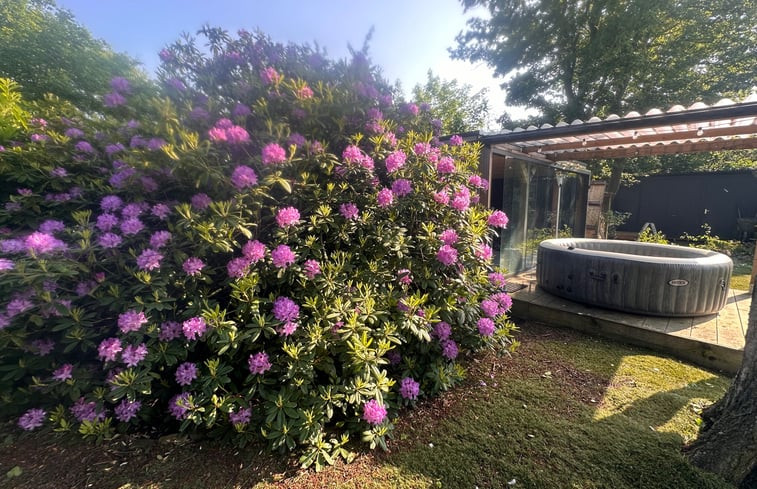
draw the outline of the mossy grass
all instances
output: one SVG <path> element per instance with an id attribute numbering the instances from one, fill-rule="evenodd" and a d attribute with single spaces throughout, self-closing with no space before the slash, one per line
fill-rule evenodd
<path id="1" fill-rule="evenodd" d="M 288 458 L 268 455 L 257 447 L 237 451 L 212 442 L 144 441 L 119 450 L 119 440 L 105 448 L 45 440 L 44 447 L 83 453 L 70 458 L 65 470 L 99 487 L 139 489 L 197 488 L 307 488 L 326 487 L 349 488 L 584 488 L 732 488 L 729 484 L 688 464 L 680 449 L 697 435 L 700 409 L 722 396 L 729 384 L 729 378 L 648 351 L 559 329 L 532 324 L 521 324 L 521 349 L 511 356 L 492 354 L 470 358 L 466 384 L 400 415 L 389 453 L 364 453 L 351 465 L 338 464 L 319 473 L 298 471 Z M 18 465 L 22 475 L 3 481 L 11 487 L 60 487 L 60 480 L 50 480 L 56 458 L 47 455 L 42 463 L 29 461 L 22 456 L 33 447 L 39 454 L 39 434 L 12 440 L 0 448 L 3 473 Z"/>

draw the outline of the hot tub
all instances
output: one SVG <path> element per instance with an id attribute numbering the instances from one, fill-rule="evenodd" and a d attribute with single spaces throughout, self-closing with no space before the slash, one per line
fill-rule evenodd
<path id="1" fill-rule="evenodd" d="M 542 289 L 559 296 L 579 302 L 622 311 L 650 315 L 681 317 L 714 314 L 725 306 L 733 264 L 728 256 L 713 251 L 670 245 L 610 240 L 567 238 L 546 240 L 539 244 L 537 260 L 537 283 Z"/>

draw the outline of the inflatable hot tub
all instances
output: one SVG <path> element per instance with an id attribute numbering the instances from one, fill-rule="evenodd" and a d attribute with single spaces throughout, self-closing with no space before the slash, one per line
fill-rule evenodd
<path id="1" fill-rule="evenodd" d="M 539 244 L 537 260 L 537 283 L 544 290 L 570 300 L 626 312 L 661 316 L 684 317 L 714 314 L 725 306 L 733 264 L 730 258 L 723 254 L 707 250 L 679 246 L 612 240 L 566 238 L 545 240 Z"/>

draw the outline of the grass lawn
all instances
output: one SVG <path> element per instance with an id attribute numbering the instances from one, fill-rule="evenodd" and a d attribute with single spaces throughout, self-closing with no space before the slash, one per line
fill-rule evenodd
<path id="1" fill-rule="evenodd" d="M 680 452 L 683 445 L 696 437 L 698 414 L 703 407 L 724 394 L 730 379 L 653 353 L 569 331 L 526 323 L 517 335 L 523 344 L 512 357 L 489 354 L 470 359 L 468 380 L 463 385 L 400 416 L 390 453 L 363 453 L 350 465 L 340 464 L 318 473 L 300 471 L 286 456 L 271 456 L 259 447 L 237 450 L 207 442 L 195 442 L 176 437 L 159 440 L 122 438 L 100 446 L 38 434 L 22 434 L 3 426 L 0 450 L 0 486 L 18 488 L 103 488 L 107 489 L 232 488 L 457 488 L 733 488 L 717 477 L 700 471 L 688 464 Z"/>

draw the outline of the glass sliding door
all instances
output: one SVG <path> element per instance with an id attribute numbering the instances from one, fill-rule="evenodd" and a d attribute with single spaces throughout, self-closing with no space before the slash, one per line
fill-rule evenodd
<path id="1" fill-rule="evenodd" d="M 535 266 L 538 245 L 542 240 L 560 236 L 583 236 L 586 210 L 586 195 L 588 187 L 588 174 L 569 170 L 545 163 L 494 153 L 491 158 L 491 207 L 505 211 L 510 220 L 507 229 L 501 230 L 494 244 L 495 263 L 512 274 Z"/>

